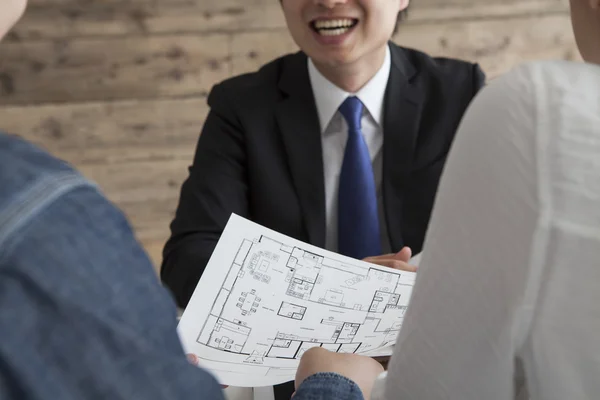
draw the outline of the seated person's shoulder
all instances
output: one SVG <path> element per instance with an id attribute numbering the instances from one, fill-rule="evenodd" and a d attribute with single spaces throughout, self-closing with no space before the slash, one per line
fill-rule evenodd
<path id="1" fill-rule="evenodd" d="M 421 51 L 415 49 L 404 47 L 399 47 L 411 63 L 416 69 L 418 74 L 427 74 L 434 78 L 451 78 L 455 82 L 462 79 L 483 79 L 485 75 L 478 64 L 464 60 L 453 58 L 437 56 L 433 56 Z"/>
<path id="2" fill-rule="evenodd" d="M 539 91 L 543 90 L 548 95 L 559 95 L 564 96 L 569 94 L 580 95 L 588 94 L 594 98 L 596 97 L 597 89 L 600 84 L 600 66 L 594 64 L 561 60 L 549 60 L 547 61 L 536 61 L 524 63 L 514 68 L 502 78 L 506 84 L 513 81 L 527 81 Z"/>
<path id="3" fill-rule="evenodd" d="M 44 175 L 68 173 L 71 174 L 76 172 L 72 166 L 66 162 L 55 157 L 45 150 L 17 135 L 9 134 L 0 131 L 0 162 L 2 166 L 2 171 L 12 170 L 15 175 L 19 173 L 30 174 L 40 174 Z"/>
<path id="4" fill-rule="evenodd" d="M 483 126 L 487 129 L 474 128 L 479 136 L 486 136 L 495 141 L 500 137 L 522 145 L 524 141 L 532 141 L 534 137 L 541 136 L 545 138 L 542 142 L 550 142 L 552 138 L 563 146 L 575 137 L 572 133 L 576 131 L 583 136 L 595 133 L 600 122 L 598 114 L 600 107 L 600 100 L 596 88 L 600 86 L 600 67 L 596 65 L 564 61 L 534 61 L 520 64 L 501 75 L 492 78 L 486 86 L 476 96 L 465 119 L 478 127 Z M 486 127 L 500 127 L 503 132 L 500 136 L 496 130 Z"/>
<path id="5" fill-rule="evenodd" d="M 2 202 L 11 202 L 22 196 L 36 195 L 38 199 L 43 199 L 45 195 L 56 190 L 60 191 L 71 187 L 91 184 L 67 163 L 51 155 L 47 152 L 17 136 L 0 132 L 0 186 L 3 192 L 12 194 L 9 197 L 2 196 Z M 0 204 L 0 211 L 8 205 Z"/>
<path id="6" fill-rule="evenodd" d="M 209 104 L 213 105 L 215 102 L 224 101 L 231 103 L 242 104 L 246 107 L 261 103 L 275 100 L 280 94 L 278 87 L 279 80 L 285 65 L 291 63 L 297 64 L 306 63 L 306 58 L 302 53 L 298 52 L 299 53 L 289 54 L 273 60 L 265 64 L 255 71 L 242 74 L 229 78 L 215 85 L 212 89 L 209 96 Z"/>
<path id="7" fill-rule="evenodd" d="M 525 102 L 534 103 L 547 107 L 554 108 L 554 114 L 566 111 L 567 105 L 581 104 L 582 108 L 594 107 L 598 105 L 596 88 L 600 85 L 600 67 L 592 64 L 557 60 L 550 61 L 536 61 L 519 64 L 506 73 L 491 79 L 487 88 L 481 94 L 491 100 L 505 101 L 510 103 L 513 108 Z"/>

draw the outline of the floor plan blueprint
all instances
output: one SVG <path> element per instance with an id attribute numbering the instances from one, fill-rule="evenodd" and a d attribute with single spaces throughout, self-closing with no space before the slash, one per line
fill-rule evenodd
<path id="1" fill-rule="evenodd" d="M 259 386 L 276 384 L 293 379 L 300 358 L 307 349 L 318 346 L 337 352 L 368 354 L 389 354 L 399 332 L 414 282 L 415 274 L 381 267 L 344 257 L 295 240 L 233 215 L 180 322 L 179 331 L 186 351 L 196 354 L 202 360 L 201 365 L 212 371 L 223 384 L 239 386 Z"/>

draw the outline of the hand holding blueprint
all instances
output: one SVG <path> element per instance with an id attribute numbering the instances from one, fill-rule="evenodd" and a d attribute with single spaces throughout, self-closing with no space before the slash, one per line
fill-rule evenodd
<path id="1" fill-rule="evenodd" d="M 189 303 L 183 314 L 178 329 L 185 351 L 197 355 L 201 366 L 211 371 L 223 385 L 259 387 L 268 386 L 293 380 L 302 354 L 311 347 L 320 346 L 332 351 L 354 353 L 373 356 L 391 355 L 414 284 L 415 274 L 381 267 L 339 255 L 293 239 L 249 221 L 236 215 L 232 215 Z"/>

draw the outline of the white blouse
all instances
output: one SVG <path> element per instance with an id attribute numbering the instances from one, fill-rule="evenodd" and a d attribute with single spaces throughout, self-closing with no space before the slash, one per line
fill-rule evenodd
<path id="1" fill-rule="evenodd" d="M 515 360 L 524 367 L 527 390 L 532 400 L 600 399 L 600 66 L 567 62 L 538 62 L 524 65 L 494 81 L 477 96 L 462 122 L 442 179 L 411 301 L 387 374 L 376 385 L 371 398 L 408 400 L 413 399 L 507 400 L 515 397 Z"/>

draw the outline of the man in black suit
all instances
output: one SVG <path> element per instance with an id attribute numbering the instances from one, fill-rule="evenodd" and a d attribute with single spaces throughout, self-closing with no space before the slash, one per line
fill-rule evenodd
<path id="1" fill-rule="evenodd" d="M 434 58 L 417 51 L 400 47 L 389 41 L 409 0 L 282 0 L 282 7 L 290 32 L 302 51 L 270 62 L 256 72 L 232 78 L 215 86 L 207 99 L 211 109 L 203 128 L 189 175 L 182 188 L 180 202 L 171 228 L 172 235 L 165 247 L 161 276 L 182 308 L 187 304 L 231 213 L 235 213 L 294 238 L 359 258 L 395 253 L 407 245 L 415 252 L 421 251 L 441 172 L 456 130 L 465 109 L 484 83 L 484 74 L 477 65 L 452 59 Z"/>

